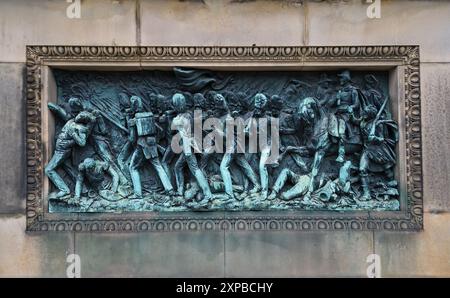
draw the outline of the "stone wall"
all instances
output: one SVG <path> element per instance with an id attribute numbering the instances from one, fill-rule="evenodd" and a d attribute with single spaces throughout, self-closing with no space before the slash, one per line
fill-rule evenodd
<path id="1" fill-rule="evenodd" d="M 450 1 L 381 1 L 381 19 L 369 19 L 366 14 L 367 4 L 360 0 L 336 1 L 306 1 L 297 0 L 275 1 L 188 0 L 184 1 L 104 0 L 82 0 L 80 20 L 66 18 L 66 0 L 5 0 L 0 2 L 0 194 L 0 276 L 35 276 L 64 277 L 66 273 L 66 255 L 75 252 L 81 256 L 83 277 L 107 276 L 216 277 L 241 277 L 366 276 L 366 257 L 373 253 L 380 254 L 383 277 L 416 276 L 450 276 L 450 127 L 450 34 L 449 29 Z M 204 232 L 119 234 L 25 233 L 25 127 L 24 94 L 25 46 L 29 44 L 108 45 L 364 45 L 391 44 L 418 44 L 421 48 L 421 74 L 424 182 L 424 231 L 415 233 L 371 232 L 313 232 L 303 233 L 281 232 Z"/>

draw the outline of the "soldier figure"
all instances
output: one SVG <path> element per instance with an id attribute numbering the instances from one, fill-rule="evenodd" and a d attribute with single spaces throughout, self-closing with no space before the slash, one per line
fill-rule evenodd
<path id="1" fill-rule="evenodd" d="M 317 88 L 315 97 L 318 99 L 320 106 L 324 108 L 327 112 L 331 112 L 336 99 L 331 84 L 333 80 L 328 78 L 326 73 L 322 73 L 320 77 Z"/>
<path id="2" fill-rule="evenodd" d="M 173 187 L 167 174 L 161 164 L 158 154 L 158 150 L 156 142 L 156 131 L 157 127 L 152 112 L 143 112 L 143 106 L 141 98 L 137 96 L 132 96 L 130 99 L 131 108 L 133 112 L 133 118 L 129 120 L 128 126 L 130 131 L 130 139 L 133 143 L 135 147 L 130 163 L 129 168 L 134 190 L 134 198 L 142 198 L 142 189 L 140 175 L 138 169 L 142 164 L 144 158 L 150 161 L 157 173 L 167 194 L 174 194 Z"/>
<path id="3" fill-rule="evenodd" d="M 279 145 L 272 148 L 275 143 L 273 143 L 272 136 L 268 127 L 259 127 L 258 124 L 257 130 L 259 139 L 261 136 L 261 132 L 265 130 L 267 138 L 265 144 L 259 144 L 264 147 L 260 148 L 261 152 L 259 163 L 259 171 L 261 183 L 261 197 L 264 201 L 268 196 L 269 184 L 268 161 L 273 149 L 279 150 Z M 257 93 L 254 98 L 254 111 L 252 115 L 253 118 L 249 124 L 252 125 L 256 121 L 256 118 L 267 118 L 267 126 L 271 123 L 269 122 L 275 120 L 266 113 L 266 108 L 268 104 L 268 100 L 266 96 L 261 93 Z M 280 109 L 275 109 L 272 116 L 279 117 Z M 246 129 L 251 130 L 251 128 L 249 127 Z"/>
<path id="4" fill-rule="evenodd" d="M 78 167 L 79 172 L 78 175 L 75 188 L 75 198 L 78 199 L 82 196 L 81 195 L 83 184 L 87 182 L 87 184 L 97 190 L 101 190 L 109 188 L 111 192 L 117 192 L 119 181 L 119 176 L 115 169 L 108 164 L 108 162 L 96 160 L 92 158 L 86 158 Z M 106 184 L 105 174 L 109 174 L 111 177 L 111 182 L 110 187 Z"/>
<path id="5" fill-rule="evenodd" d="M 269 200 L 273 200 L 279 196 L 283 200 L 289 200 L 305 195 L 308 191 L 309 186 L 311 179 L 311 174 L 301 175 L 296 173 L 288 168 L 284 168 L 280 173 L 275 182 L 272 189 L 272 192 L 268 198 Z M 280 193 L 281 189 L 285 186 L 288 181 L 294 185 L 288 190 L 284 192 Z"/>
<path id="6" fill-rule="evenodd" d="M 108 140 L 106 124 L 99 110 L 93 109 L 85 109 L 85 108 L 81 99 L 77 97 L 71 97 L 68 102 L 69 104 L 69 109 L 67 110 L 60 106 L 52 103 L 48 103 L 48 108 L 60 119 L 66 122 L 75 117 L 83 110 L 88 110 L 95 118 L 95 123 L 92 124 L 92 130 L 89 137 L 89 143 L 93 146 L 94 150 L 103 160 L 107 162 L 113 167 L 114 167 L 119 176 L 121 184 L 127 184 L 128 180 L 116 164 L 112 153 L 110 149 L 110 145 Z"/>
<path id="7" fill-rule="evenodd" d="M 275 118 L 279 118 L 280 149 L 283 152 L 279 155 L 278 162 L 279 162 L 286 156 L 290 156 L 294 161 L 304 172 L 308 171 L 308 167 L 302 157 L 298 151 L 301 151 L 300 146 L 299 130 L 296 126 L 298 125 L 298 121 L 292 113 L 285 112 L 283 108 L 283 98 L 277 95 L 273 95 L 271 98 L 271 115 Z"/>
<path id="8" fill-rule="evenodd" d="M 85 146 L 93 124 L 95 123 L 95 116 L 86 111 L 82 111 L 73 119 L 68 120 L 57 137 L 54 154 L 45 169 L 45 173 L 52 182 L 59 190 L 56 197 L 60 197 L 70 194 L 70 189 L 59 175 L 56 170 L 70 155 L 74 146 L 77 145 L 82 147 Z"/>
<path id="9" fill-rule="evenodd" d="M 93 126 L 89 141 L 93 147 L 95 152 L 97 153 L 102 160 L 108 163 L 110 167 L 114 168 L 114 170 L 119 176 L 119 180 L 121 185 L 126 185 L 128 182 L 128 180 L 122 172 L 119 167 L 116 163 L 116 159 L 111 151 L 111 147 L 109 142 L 108 131 L 105 122 L 104 118 L 98 110 L 92 110 L 93 115 L 96 117 L 96 121 Z"/>
<path id="10" fill-rule="evenodd" d="M 119 167 L 123 174 L 128 173 L 128 168 L 127 161 L 131 154 L 133 150 L 133 144 L 128 137 L 121 150 L 118 155 L 117 160 Z M 119 93 L 118 98 L 119 96 L 119 101 L 120 109 L 122 114 L 120 120 L 121 126 L 126 127 L 129 121 L 132 117 L 132 112 L 130 106 L 129 97 L 124 93 Z"/>
<path id="11" fill-rule="evenodd" d="M 187 111 L 186 100 L 183 94 L 177 93 L 172 98 L 173 106 L 178 114 L 173 120 L 172 125 L 172 129 L 176 129 L 179 133 L 181 138 L 182 151 L 175 165 L 175 174 L 177 185 L 177 191 L 179 195 L 183 195 L 184 191 L 184 185 L 183 166 L 187 163 L 191 173 L 195 178 L 203 193 L 204 199 L 200 203 L 201 205 L 207 203 L 212 198 L 212 194 L 209 185 L 205 176 L 198 166 L 198 164 L 193 150 L 199 150 L 196 141 L 192 135 L 193 119 L 191 115 Z"/>
<path id="12" fill-rule="evenodd" d="M 398 128 L 396 123 L 392 120 L 388 120 L 380 119 L 387 101 L 387 98 L 377 114 L 377 109 L 372 105 L 368 105 L 364 110 L 363 120 L 360 123 L 364 147 L 361 155 L 359 167 L 360 173 L 360 177 L 363 190 L 362 200 L 369 200 L 371 196 L 368 178 L 369 172 L 379 172 L 392 173 L 388 176 L 389 180 L 393 178 L 393 171 L 386 171 L 393 167 L 396 161 L 395 146 L 398 137 L 397 132 Z"/>
<path id="13" fill-rule="evenodd" d="M 359 115 L 360 102 L 358 90 L 351 83 L 350 71 L 346 70 L 338 74 L 340 81 L 341 88 L 336 95 L 336 103 L 337 107 L 336 112 L 337 123 L 334 134 L 338 135 L 339 141 L 339 149 L 336 161 L 340 162 L 344 162 L 345 154 L 345 144 L 360 144 L 360 135 L 358 126 L 354 124 L 354 123 Z"/>
<path id="14" fill-rule="evenodd" d="M 233 137 L 231 146 L 230 150 L 226 150 L 223 156 L 220 166 L 220 170 L 223 181 L 224 182 L 225 192 L 228 195 L 229 199 L 235 199 L 233 191 L 233 185 L 230 171 L 229 169 L 232 161 L 235 160 L 237 165 L 239 166 L 245 175 L 251 182 L 253 186 L 249 193 L 257 193 L 261 188 L 256 174 L 245 157 L 244 153 L 235 153 L 239 144 L 237 143 L 235 135 L 233 130 Z M 225 99 L 221 94 L 218 93 L 214 95 L 215 105 L 216 103 L 218 110 L 221 110 L 224 115 L 222 114 L 221 120 L 225 131 L 217 132 L 223 136 L 228 135 L 225 130 L 226 128 L 227 119 L 233 120 L 232 119 L 227 103 Z"/>

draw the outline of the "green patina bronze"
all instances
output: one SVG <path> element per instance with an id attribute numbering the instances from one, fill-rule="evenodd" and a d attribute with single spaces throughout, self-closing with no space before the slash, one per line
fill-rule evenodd
<path id="1" fill-rule="evenodd" d="M 188 211 L 295 210 L 399 210 L 398 184 L 395 176 L 396 150 L 398 139 L 398 127 L 391 114 L 387 83 L 388 75 L 384 72 L 293 72 L 220 72 L 176 68 L 172 71 L 100 72 L 54 70 L 57 87 L 57 101 L 47 106 L 56 119 L 54 153 L 44 170 L 54 188 L 49 195 L 49 212 Z M 243 129 L 245 138 L 250 138 L 253 130 L 260 136 L 263 130 L 261 123 L 277 123 L 277 131 L 268 131 L 268 141 L 257 153 L 248 152 L 248 145 L 238 143 L 238 129 L 226 127 L 227 121 L 238 119 L 259 119 L 258 122 L 246 121 Z M 232 151 L 219 153 L 204 146 L 204 140 L 211 134 L 233 136 Z M 214 117 L 223 128 L 200 126 L 200 140 L 195 138 L 189 128 Z M 171 145 L 175 137 L 179 137 L 175 143 L 182 149 L 179 153 Z M 279 153 L 273 163 L 268 161 L 274 153 Z"/>

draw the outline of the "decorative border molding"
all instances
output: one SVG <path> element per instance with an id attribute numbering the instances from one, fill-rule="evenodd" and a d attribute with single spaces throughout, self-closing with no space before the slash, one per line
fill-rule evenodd
<path id="1" fill-rule="evenodd" d="M 26 47 L 27 74 L 26 104 L 27 110 L 26 128 L 27 184 L 26 211 L 27 231 L 37 231 L 112 232 L 226 230 L 376 230 L 414 231 L 423 230 L 423 187 L 420 88 L 420 63 L 418 46 L 349 46 L 291 47 L 229 46 L 193 47 L 187 46 L 163 47 L 137 46 L 65 46 L 44 45 Z M 42 118 L 41 101 L 43 92 L 42 67 L 74 63 L 78 66 L 96 66 L 110 63 L 120 68 L 124 63 L 142 65 L 146 63 L 159 63 L 174 66 L 178 63 L 213 63 L 233 66 L 253 62 L 263 65 L 272 66 L 277 63 L 290 63 L 300 67 L 307 63 L 322 66 L 335 62 L 351 65 L 357 63 L 372 66 L 387 64 L 404 68 L 404 75 L 400 77 L 404 85 L 404 98 L 398 98 L 398 104 L 404 104 L 405 130 L 399 132 L 405 135 L 406 153 L 406 205 L 404 210 L 393 212 L 367 212 L 301 211 L 273 212 L 269 211 L 253 212 L 207 212 L 203 213 L 185 212 L 175 215 L 160 214 L 152 212 L 113 214 L 49 214 L 44 208 L 43 179 L 43 149 Z"/>

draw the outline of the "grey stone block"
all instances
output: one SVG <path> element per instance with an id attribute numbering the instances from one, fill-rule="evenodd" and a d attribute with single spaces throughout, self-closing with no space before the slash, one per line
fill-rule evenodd
<path id="1" fill-rule="evenodd" d="M 208 0 L 210 1 L 141 1 L 141 32 L 143 45 L 237 45 L 301 45 L 303 41 L 303 22 L 302 11 L 280 1 L 251 1 L 239 2 Z"/>
<path id="2" fill-rule="evenodd" d="M 449 31 L 443 28 L 448 28 L 448 17 L 450 13 L 450 1 L 381 1 L 381 17 L 370 19 L 367 15 L 367 9 L 370 4 L 360 0 L 351 0 L 347 1 L 333 1 L 307 2 L 307 25 L 308 45 L 387 45 L 392 44 L 421 45 L 421 61 L 450 62 L 450 53 L 448 49 L 450 45 Z"/>
<path id="3" fill-rule="evenodd" d="M 35 1 L 19 0 L 6 0 L 0 2 L 0 18 L 1 22 L 0 45 L 0 61 L 17 62 L 25 62 L 25 46 L 34 44 L 79 45 L 136 45 L 136 29 L 135 16 L 136 12 L 135 1 L 87 0 L 81 1 L 81 11 L 80 18 L 69 18 L 65 12 L 71 3 L 63 1 L 39 0 Z"/>
<path id="4" fill-rule="evenodd" d="M 423 232 L 409 233 L 375 232 L 375 253 L 379 255 L 381 260 L 381 277 L 450 277 L 450 213 L 433 214 L 424 213 L 424 226 L 425 228 Z"/>
<path id="5" fill-rule="evenodd" d="M 227 232 L 225 240 L 225 261 L 226 277 L 330 277 L 334 276 L 345 277 L 366 277 L 366 257 L 373 252 L 372 232 L 304 232 L 300 233 L 275 231 L 265 232 Z"/>
<path id="6" fill-rule="evenodd" d="M 0 92 L 1 96 L 0 121 L 0 188 L 1 192 L 0 207 L 0 213 L 15 212 L 23 212 L 25 207 L 25 191 L 26 187 L 25 166 L 26 162 L 25 153 L 25 114 L 24 87 L 24 64 L 20 63 L 0 63 Z"/>
<path id="7" fill-rule="evenodd" d="M 72 233 L 53 233 L 31 234 L 25 233 L 25 215 L 0 215 L 0 248 L 0 277 L 66 277 L 67 265 L 67 255 L 74 253 L 74 238 Z"/>
<path id="8" fill-rule="evenodd" d="M 431 63 L 427 64 L 421 64 L 421 82 L 422 120 L 423 154 L 424 203 L 425 211 L 434 212 L 450 211 L 450 121 L 450 63 L 442 64 Z"/>
<path id="9" fill-rule="evenodd" d="M 224 275 L 223 232 L 208 232 L 204 233 L 190 232 L 170 232 L 168 233 L 149 233 L 127 234 L 77 234 L 75 243 L 76 253 L 80 255 L 82 263 L 82 277 L 220 277 Z"/>

